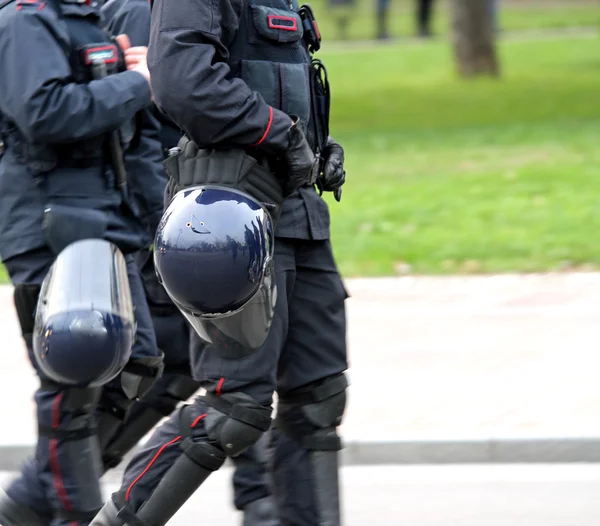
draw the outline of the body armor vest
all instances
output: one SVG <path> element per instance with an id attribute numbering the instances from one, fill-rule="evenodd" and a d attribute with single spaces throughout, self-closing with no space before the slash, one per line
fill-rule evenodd
<path id="1" fill-rule="evenodd" d="M 100 26 L 100 16 L 97 9 L 75 0 L 50 0 L 47 6 L 56 12 L 59 18 L 66 25 L 71 47 L 63 49 L 71 67 L 73 81 L 77 83 L 89 83 L 92 79 L 92 61 L 96 58 L 105 62 L 108 74 L 114 74 L 125 70 L 124 57 L 118 45 Z M 12 123 L 5 123 L 5 132 L 7 136 L 15 135 L 15 146 L 20 156 L 38 173 L 50 172 L 60 164 L 87 163 L 93 162 L 104 163 L 106 156 L 105 151 L 106 136 L 102 135 L 66 145 L 48 145 L 27 142 Z M 134 120 L 122 125 L 119 130 L 124 149 L 134 140 L 136 128 Z M 2 8 L 10 2 L 0 5 Z"/>
<path id="2" fill-rule="evenodd" d="M 314 135 L 311 130 L 311 94 L 309 78 L 310 56 L 303 38 L 303 25 L 298 10 L 297 0 L 242 0 L 239 18 L 239 28 L 228 48 L 230 54 L 227 62 L 231 70 L 230 76 L 240 78 L 254 91 L 258 92 L 269 105 L 289 115 L 294 115 L 300 118 L 304 131 L 311 146 L 315 147 Z"/>

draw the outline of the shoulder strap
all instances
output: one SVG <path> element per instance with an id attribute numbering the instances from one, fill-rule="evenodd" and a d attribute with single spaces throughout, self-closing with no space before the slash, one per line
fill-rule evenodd
<path id="1" fill-rule="evenodd" d="M 0 9 L 1 9 L 5 7 L 14 1 L 16 0 L 0 0 Z"/>
<path id="2" fill-rule="evenodd" d="M 59 17 L 62 17 L 62 10 L 60 6 L 60 0 L 47 0 L 47 3 L 53 7 L 57 13 Z M 1 9 L 7 6 L 17 0 L 0 0 L 0 9 Z"/>

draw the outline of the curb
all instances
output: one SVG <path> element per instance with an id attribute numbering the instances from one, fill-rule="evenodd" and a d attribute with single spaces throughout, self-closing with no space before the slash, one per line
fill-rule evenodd
<path id="1" fill-rule="evenodd" d="M 342 463 L 347 466 L 392 464 L 401 465 L 427 464 L 530 463 L 600 463 L 600 438 L 568 438 L 491 439 L 471 440 L 415 440 L 380 442 L 347 442 L 342 455 Z M 22 463 L 33 451 L 33 446 L 16 445 L 14 446 L 0 446 L 0 471 L 18 471 Z M 126 463 L 122 463 L 115 471 L 120 471 Z M 131 458 L 131 454 L 126 457 L 125 461 Z"/>

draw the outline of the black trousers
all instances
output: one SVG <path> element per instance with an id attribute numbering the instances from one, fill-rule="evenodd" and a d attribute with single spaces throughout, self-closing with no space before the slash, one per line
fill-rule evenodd
<path id="1" fill-rule="evenodd" d="M 347 295 L 336 267 L 329 241 L 303 241 L 277 238 L 275 246 L 275 260 L 278 297 L 273 324 L 265 344 L 256 352 L 242 359 L 233 360 L 224 358 L 216 347 L 198 345 L 204 350 L 192 356 L 192 371 L 205 389 L 220 396 L 232 392 L 241 392 L 250 395 L 260 404 L 270 407 L 275 390 L 281 396 L 295 389 L 339 374 L 347 369 L 345 301 Z M 273 432 L 274 491 L 282 526 L 314 526 L 318 519 L 309 453 L 300 442 L 279 432 Z M 180 411 L 176 411 L 153 435 L 142 450 L 136 455 L 126 469 L 117 501 L 124 500 L 130 509 L 137 510 L 150 496 L 167 471 L 182 454 L 180 446 L 182 437 Z M 191 407 L 193 422 L 191 432 L 194 442 L 201 443 L 208 440 L 203 418 L 207 409 L 200 396 Z"/>

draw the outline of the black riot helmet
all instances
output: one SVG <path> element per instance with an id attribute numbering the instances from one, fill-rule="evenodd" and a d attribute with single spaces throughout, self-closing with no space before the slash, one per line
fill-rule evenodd
<path id="1" fill-rule="evenodd" d="M 178 191 L 165 212 L 158 227 L 155 239 L 154 257 L 157 275 L 169 296 L 185 316 L 202 339 L 228 355 L 242 356 L 261 346 L 265 341 L 272 321 L 276 296 L 273 261 L 274 229 L 271 217 L 263 205 L 245 193 L 229 188 L 214 186 L 197 186 Z"/>

